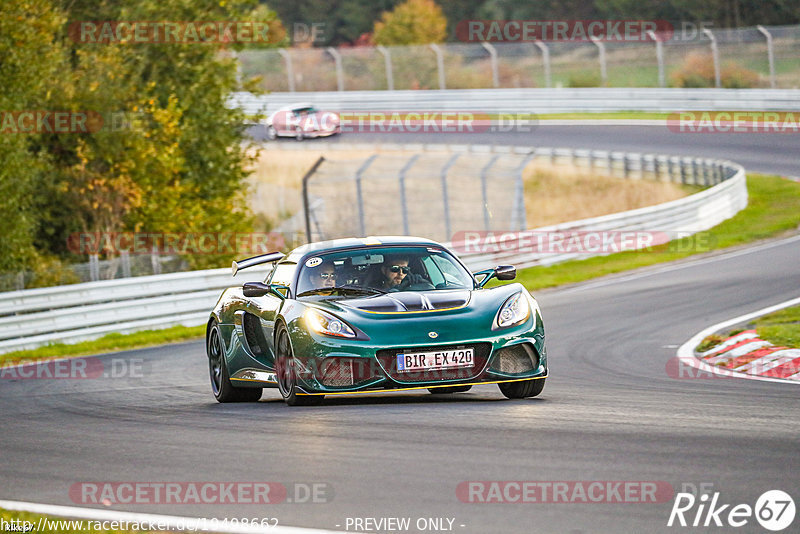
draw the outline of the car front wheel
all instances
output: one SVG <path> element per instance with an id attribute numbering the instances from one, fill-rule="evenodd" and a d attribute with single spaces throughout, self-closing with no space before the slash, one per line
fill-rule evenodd
<path id="1" fill-rule="evenodd" d="M 212 392 L 219 403 L 238 402 L 255 402 L 259 400 L 262 394 L 262 388 L 239 388 L 232 385 L 229 374 L 222 346 L 222 340 L 219 325 L 214 321 L 207 337 L 207 353 L 209 361 L 209 368 Z"/>
<path id="2" fill-rule="evenodd" d="M 275 362 L 278 388 L 286 404 L 290 406 L 299 406 L 318 405 L 324 400 L 324 395 L 306 395 L 298 394 L 296 363 L 293 354 L 288 332 L 284 326 L 281 326 L 276 337 L 276 345 L 277 353 Z"/>
<path id="3" fill-rule="evenodd" d="M 545 383 L 545 377 L 540 379 L 537 379 L 500 383 L 498 385 L 503 395 L 510 399 L 526 398 L 538 396 L 543 391 Z"/>

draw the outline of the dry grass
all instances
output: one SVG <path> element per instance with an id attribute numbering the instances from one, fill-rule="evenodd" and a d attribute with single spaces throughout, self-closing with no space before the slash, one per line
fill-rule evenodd
<path id="1" fill-rule="evenodd" d="M 601 176 L 602 171 L 595 171 L 564 165 L 552 166 L 547 162 L 539 161 L 530 163 L 524 172 L 524 178 L 528 227 L 537 227 L 629 210 L 674 200 L 688 195 L 680 185 L 646 180 L 630 180 Z M 355 151 L 277 150 L 262 150 L 251 178 L 251 206 L 254 212 L 273 225 L 302 210 L 302 177 L 321 155 L 337 161 L 366 158 L 370 153 Z"/>
<path id="2" fill-rule="evenodd" d="M 564 165 L 554 166 L 542 161 L 529 164 L 523 173 L 524 179 L 525 197 L 528 226 L 533 228 L 598 216 L 649 206 L 681 198 L 687 195 L 687 191 L 677 184 L 656 181 L 615 178 L 601 175 L 601 171 L 596 171 Z"/>

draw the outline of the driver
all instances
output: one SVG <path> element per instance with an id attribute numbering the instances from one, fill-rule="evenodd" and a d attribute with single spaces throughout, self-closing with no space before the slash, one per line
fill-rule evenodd
<path id="1" fill-rule="evenodd" d="M 332 262 L 325 261 L 312 270 L 309 276 L 309 280 L 313 289 L 326 288 L 334 288 L 336 285 L 336 277 L 335 268 Z"/>
<path id="2" fill-rule="evenodd" d="M 425 277 L 411 272 L 409 265 L 409 257 L 401 255 L 386 255 L 383 264 L 380 269 L 381 276 L 374 287 L 388 291 L 401 291 L 406 289 L 413 284 L 430 283 Z"/>

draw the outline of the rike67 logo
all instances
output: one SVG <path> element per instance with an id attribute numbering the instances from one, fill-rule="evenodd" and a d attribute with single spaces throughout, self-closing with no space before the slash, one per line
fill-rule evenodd
<path id="1" fill-rule="evenodd" d="M 720 499 L 721 492 L 705 493 L 697 497 L 691 493 L 677 493 L 672 509 L 666 526 L 697 527 L 730 527 L 737 528 L 752 524 L 753 517 L 765 529 L 772 531 L 782 531 L 793 523 L 796 512 L 795 503 L 790 495 L 780 490 L 768 490 L 756 500 L 754 507 L 744 503 L 735 505 L 725 503 Z"/>

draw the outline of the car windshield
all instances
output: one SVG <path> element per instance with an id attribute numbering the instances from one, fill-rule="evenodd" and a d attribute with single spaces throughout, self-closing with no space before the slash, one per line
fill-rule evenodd
<path id="1" fill-rule="evenodd" d="M 451 255 L 444 249 L 434 246 L 412 247 L 380 247 L 323 253 L 308 258 L 303 262 L 299 275 L 297 296 L 332 295 L 348 297 L 362 297 L 368 295 L 405 291 L 422 291 L 464 289 L 473 289 L 475 282 L 471 274 Z"/>

